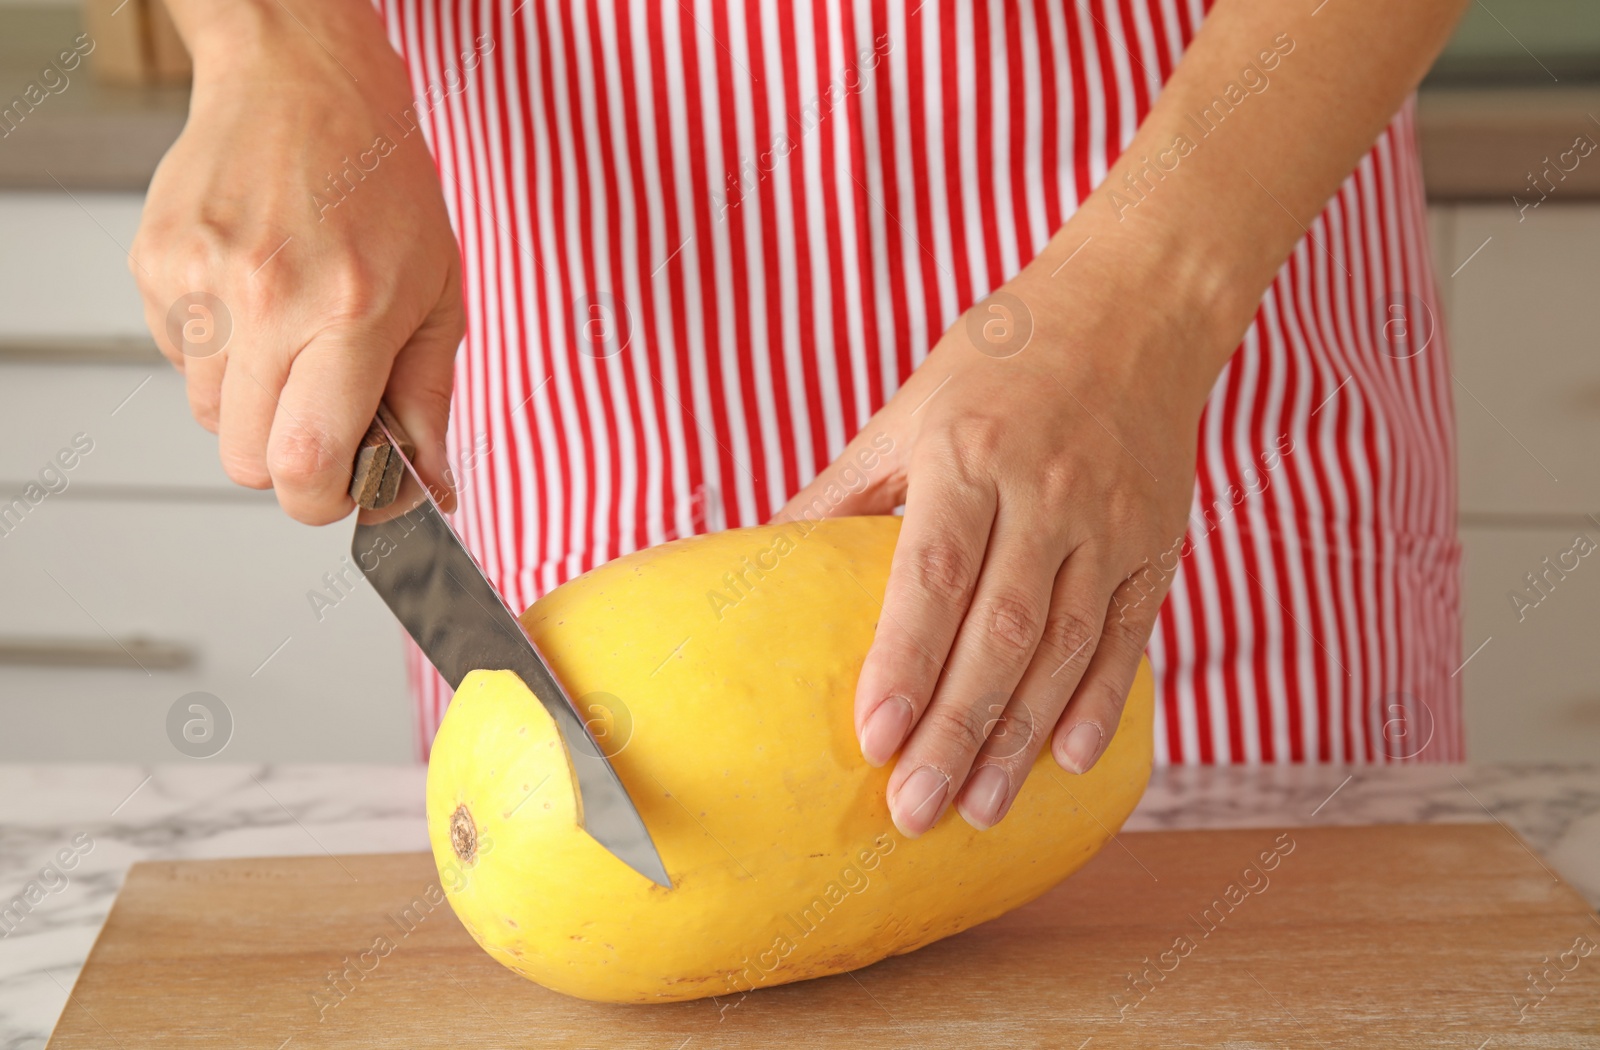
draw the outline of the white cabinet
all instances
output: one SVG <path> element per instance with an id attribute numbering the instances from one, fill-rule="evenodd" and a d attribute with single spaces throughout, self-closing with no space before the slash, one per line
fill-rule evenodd
<path id="1" fill-rule="evenodd" d="M 1596 307 L 1600 281 L 1600 204 L 1548 202 L 1522 219 L 1509 199 L 1501 202 L 1437 206 L 1434 225 L 1456 378 L 1465 605 L 1463 657 L 1482 646 L 1463 671 L 1469 754 L 1479 760 L 1593 760 L 1600 751 L 1600 551 L 1583 558 L 1571 554 L 1577 536 L 1600 545 L 1600 338 Z"/>
<path id="2" fill-rule="evenodd" d="M 60 363 L 43 354 L 24 359 L 0 353 L 0 720 L 0 760 L 184 761 L 169 733 L 168 713 L 179 699 L 198 691 L 218 698 L 233 726 L 223 756 L 237 761 L 409 761 L 416 756 L 414 720 L 401 660 L 401 630 L 364 581 L 318 620 L 306 595 L 344 567 L 352 526 L 349 521 L 316 530 L 284 517 L 271 495 L 232 486 L 217 461 L 216 440 L 189 417 L 182 378 L 152 352 L 124 363 Z M 9 232 L 0 257 L 0 343 L 18 346 L 38 337 L 117 338 L 142 337 L 142 313 L 123 253 L 137 223 L 139 197 L 55 193 L 0 196 L 0 221 Z M 197 717 L 181 704 L 177 738 Z"/>
<path id="3" fill-rule="evenodd" d="M 1440 274 L 1449 291 L 1448 322 L 1454 350 L 1461 461 L 1461 510 L 1470 522 L 1474 514 L 1582 515 L 1600 510 L 1600 312 L 1600 205 L 1561 205 L 1553 201 L 1527 213 L 1524 222 L 1508 199 L 1504 204 L 1455 205 L 1451 241 L 1455 259 Z"/>
<path id="4" fill-rule="evenodd" d="M 0 339 L 22 335 L 95 336 L 141 335 L 144 316 L 136 287 L 129 274 L 127 252 L 132 244 L 142 206 L 142 194 L 74 192 L 69 196 L 65 191 L 0 193 L 0 227 L 5 233 L 0 245 Z"/>
<path id="5" fill-rule="evenodd" d="M 1593 761 L 1600 752 L 1600 580 L 1600 527 L 1590 523 L 1587 528 L 1550 526 L 1463 527 L 1465 612 L 1463 659 L 1481 646 L 1463 670 L 1469 750 L 1474 760 Z M 1574 550 L 1575 536 L 1593 547 L 1587 557 Z"/>
<path id="6" fill-rule="evenodd" d="M 348 570 L 349 523 L 314 529 L 292 523 L 271 501 L 211 502 L 171 499 L 75 498 L 72 489 L 44 501 L 0 541 L 0 640 L 71 641 L 86 654 L 105 653 L 113 666 L 91 666 L 71 655 L 48 666 L 0 666 L 0 706 L 7 728 L 0 736 L 0 760 L 184 761 L 167 721 L 174 703 L 199 690 L 224 704 L 231 731 L 221 754 L 231 761 L 407 761 L 415 756 L 411 710 L 401 662 L 401 629 L 365 582 L 318 615 L 306 595 L 313 590 L 330 593 L 321 576 Z M 140 656 L 137 640 L 191 656 L 189 666 L 171 668 Z M 185 702 L 176 733 L 193 720 Z"/>
<path id="7" fill-rule="evenodd" d="M 271 494 L 232 487 L 216 462 L 215 439 L 189 419 L 181 380 L 159 360 L 152 365 L 0 365 L 0 419 L 7 420 L 0 465 L 0 657 L 29 653 L 25 664 L 0 663 L 0 759 L 182 761 L 167 732 L 167 713 L 176 700 L 198 690 L 226 703 L 233 725 L 227 757 L 244 761 L 406 761 L 416 756 L 411 708 L 402 669 L 400 628 L 364 581 L 318 618 L 307 595 L 313 590 L 335 595 L 322 576 L 345 572 L 352 525 L 348 521 L 315 530 L 283 516 Z M 136 639 L 156 647 L 156 657 L 190 655 L 188 667 L 164 668 L 161 659 L 140 660 Z M 35 504 L 25 498 L 30 481 L 44 494 Z"/>
<path id="8" fill-rule="evenodd" d="M 0 356 L 0 427 L 0 482 L 34 481 L 80 435 L 94 446 L 67 474 L 69 486 L 131 490 L 186 489 L 196 496 L 249 498 L 253 495 L 233 485 L 221 467 L 214 438 L 190 417 L 183 377 L 154 354 L 128 364 L 53 364 L 35 359 L 8 363 Z"/>

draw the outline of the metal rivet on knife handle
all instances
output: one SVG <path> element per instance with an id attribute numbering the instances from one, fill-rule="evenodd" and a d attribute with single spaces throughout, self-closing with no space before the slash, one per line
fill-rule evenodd
<path id="1" fill-rule="evenodd" d="M 380 402 L 377 417 L 369 427 L 358 448 L 349 493 L 359 507 L 371 510 L 388 506 L 396 498 L 403 473 L 399 459 L 392 454 L 390 439 L 391 435 L 408 458 L 415 456 L 415 447 L 388 407 Z"/>

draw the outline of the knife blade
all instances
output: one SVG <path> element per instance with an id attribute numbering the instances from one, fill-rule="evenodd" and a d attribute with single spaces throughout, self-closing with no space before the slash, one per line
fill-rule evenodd
<path id="1" fill-rule="evenodd" d="M 415 450 L 388 408 L 382 404 L 357 453 L 350 493 L 359 506 L 351 553 L 372 586 L 453 689 L 474 669 L 511 670 L 517 674 L 551 715 L 563 737 L 578 784 L 582 825 L 589 835 L 640 874 L 665 887 L 673 886 L 645 824 L 611 763 L 548 664 L 460 540 L 410 462 Z"/>

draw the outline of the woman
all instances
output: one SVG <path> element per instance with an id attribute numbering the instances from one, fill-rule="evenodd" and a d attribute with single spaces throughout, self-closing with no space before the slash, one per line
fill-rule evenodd
<path id="1" fill-rule="evenodd" d="M 419 442 L 418 469 L 459 491 L 458 523 L 486 570 L 514 606 L 616 555 L 675 536 L 798 515 L 905 512 L 882 614 L 855 696 L 856 731 L 869 762 L 895 761 L 888 802 L 902 832 L 920 834 L 952 806 L 980 829 L 1000 820 L 1039 749 L 1081 773 L 1102 753 L 1146 643 L 1158 678 L 1157 759 L 1166 762 L 1368 761 L 1460 757 L 1454 468 L 1448 362 L 1437 329 L 1409 95 L 1447 37 L 1462 0 L 1380 5 L 1370 0 L 1028 0 L 1024 2 L 478 3 L 413 0 L 172 4 L 196 63 L 190 122 L 155 176 L 133 259 L 152 321 L 236 482 L 274 490 L 291 516 L 315 524 L 345 516 L 350 455 L 382 395 Z M 233 317 L 225 352 L 190 356 L 166 328 L 173 304 L 194 291 L 217 295 Z M 447 701 L 443 687 L 414 655 L 425 742 Z"/>

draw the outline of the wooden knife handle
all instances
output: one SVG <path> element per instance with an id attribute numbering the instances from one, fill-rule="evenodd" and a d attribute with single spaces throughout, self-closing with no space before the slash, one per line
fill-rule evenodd
<path id="1" fill-rule="evenodd" d="M 388 407 L 380 402 L 375 418 L 360 443 L 353 467 L 350 495 L 359 507 L 371 510 L 380 509 L 392 503 L 398 492 L 404 469 L 390 442 L 390 435 L 407 458 L 415 456 L 415 447 Z"/>

